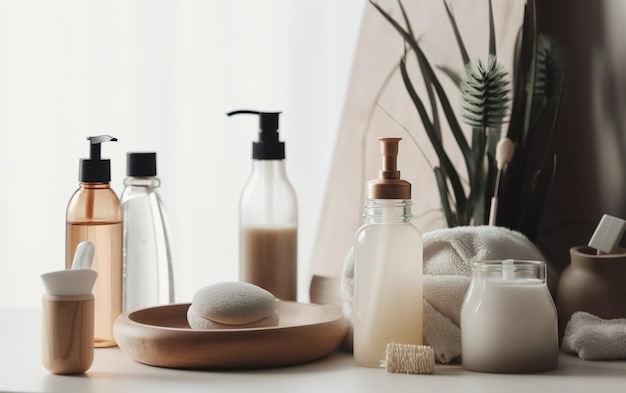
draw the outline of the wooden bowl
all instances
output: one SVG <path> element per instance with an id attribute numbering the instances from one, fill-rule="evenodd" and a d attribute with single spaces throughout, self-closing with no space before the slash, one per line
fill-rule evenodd
<path id="1" fill-rule="evenodd" d="M 225 369 L 258 368 L 290 365 L 312 361 L 323 357 L 334 351 L 342 341 L 346 334 L 348 325 L 340 310 L 334 307 L 283 301 L 279 301 L 278 306 L 280 321 L 277 327 L 226 329 L 190 329 L 185 315 L 190 304 L 179 304 L 149 308 L 122 314 L 116 321 L 114 327 L 114 336 L 120 348 L 136 361 L 154 366 L 173 368 L 198 369 Z"/>

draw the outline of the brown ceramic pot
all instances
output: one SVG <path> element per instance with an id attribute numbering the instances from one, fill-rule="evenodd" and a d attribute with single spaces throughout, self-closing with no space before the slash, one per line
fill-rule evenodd
<path id="1" fill-rule="evenodd" d="M 596 250 L 586 246 L 578 246 L 570 249 L 571 264 L 562 272 L 557 289 L 556 303 L 559 322 L 559 339 L 562 339 L 566 326 L 574 312 L 584 311 L 605 319 L 626 318 L 626 249 L 619 249 L 617 253 L 596 255 Z"/>

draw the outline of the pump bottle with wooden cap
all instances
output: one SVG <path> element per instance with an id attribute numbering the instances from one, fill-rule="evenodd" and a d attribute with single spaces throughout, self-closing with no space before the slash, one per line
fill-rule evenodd
<path id="1" fill-rule="evenodd" d="M 92 267 L 98 274 L 93 290 L 95 305 L 94 346 L 99 347 L 107 347 L 116 345 L 112 330 L 113 324 L 122 311 L 122 220 L 123 216 L 121 204 L 116 194 L 110 187 L 110 159 L 101 159 L 101 146 L 103 142 L 117 141 L 116 138 L 106 135 L 86 138 L 90 141 L 90 159 L 80 159 L 79 187 L 72 196 L 67 207 L 66 218 L 66 268 L 70 268 L 77 245 L 86 240 L 94 244 L 95 252 Z"/>
<path id="2" fill-rule="evenodd" d="M 382 169 L 379 173 L 379 178 L 368 182 L 367 187 L 368 198 L 365 205 L 365 223 L 356 233 L 354 243 L 355 262 L 353 322 L 354 358 L 357 365 L 369 367 L 384 367 L 385 363 L 387 344 L 392 343 L 421 345 L 423 336 L 422 271 L 423 249 L 421 235 L 417 229 L 411 222 L 411 184 L 400 178 L 400 172 L 397 168 L 397 157 L 400 138 L 379 138 L 381 143 Z"/>

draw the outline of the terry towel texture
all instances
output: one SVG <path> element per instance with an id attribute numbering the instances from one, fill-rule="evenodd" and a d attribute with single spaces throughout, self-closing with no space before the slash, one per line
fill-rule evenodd
<path id="1" fill-rule="evenodd" d="M 581 359 L 588 360 L 613 360 L 626 359 L 626 319 L 616 319 L 606 320 L 585 312 L 576 312 L 572 316 L 566 327 L 561 348 L 565 351 L 577 354 Z"/>
<path id="2" fill-rule="evenodd" d="M 436 230 L 423 234 L 424 252 L 423 290 L 424 304 L 424 338 L 433 349 L 437 360 L 442 363 L 448 363 L 461 356 L 460 310 L 470 281 L 472 263 L 489 260 L 519 259 L 545 261 L 542 253 L 522 234 L 502 227 L 480 226 L 469 226 Z M 345 315 L 350 321 L 352 308 L 354 281 L 354 255 L 352 249 L 346 257 L 341 281 Z M 351 348 L 351 335 L 348 335 L 346 344 Z"/>

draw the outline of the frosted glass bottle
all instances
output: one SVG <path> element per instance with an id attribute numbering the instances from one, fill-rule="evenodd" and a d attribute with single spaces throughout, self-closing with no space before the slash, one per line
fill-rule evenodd
<path id="1" fill-rule="evenodd" d="M 386 346 L 390 343 L 422 345 L 423 339 L 423 307 L 422 292 L 423 248 L 421 234 L 411 222 L 411 190 L 410 183 L 400 179 L 400 173 L 396 167 L 399 138 L 380 138 L 383 161 L 383 170 L 379 172 L 379 179 L 368 182 L 368 197 L 365 207 L 365 223 L 356 233 L 354 243 L 355 261 L 353 319 L 354 360 L 357 365 L 369 367 L 384 367 L 386 358 Z"/>
<path id="2" fill-rule="evenodd" d="M 148 307 L 174 303 L 174 289 L 169 229 L 166 213 L 156 189 L 160 186 L 160 181 L 156 176 L 156 153 L 128 153 L 127 177 L 124 181 L 125 187 L 121 197 L 124 216 L 123 226 L 124 252 L 123 311 L 131 311 Z"/>
<path id="3" fill-rule="evenodd" d="M 422 242 L 420 233 L 411 223 L 411 200 L 377 200 L 369 199 L 365 206 L 365 225 L 360 228 L 355 237 L 355 291 L 353 320 L 354 328 L 354 358 L 358 365 L 370 367 L 380 367 L 384 365 L 386 345 L 391 342 L 422 345 Z"/>
<path id="4" fill-rule="evenodd" d="M 297 300 L 297 205 L 295 192 L 286 175 L 285 160 L 253 160 L 253 168 L 251 176 L 242 193 L 240 205 L 240 280 L 260 286 L 269 291 L 279 299 L 293 301 Z"/>
<path id="5" fill-rule="evenodd" d="M 92 269 L 99 273 L 93 288 L 93 293 L 95 300 L 94 347 L 108 347 L 116 345 L 112 330 L 113 324 L 122 311 L 122 209 L 117 195 L 110 187 L 110 160 L 101 158 L 100 149 L 103 142 L 114 141 L 118 139 L 105 135 L 94 137 L 89 137 L 91 150 L 90 159 L 80 159 L 79 187 L 72 196 L 68 204 L 66 214 L 66 268 L 70 268 L 77 245 L 85 240 L 94 243 L 95 250 Z"/>
<path id="6" fill-rule="evenodd" d="M 285 165 L 285 143 L 279 140 L 279 112 L 265 112 L 245 110 L 229 112 L 228 116 L 243 114 L 259 115 L 259 140 L 252 144 L 253 167 L 251 176 L 242 193 L 239 212 L 240 228 L 240 280 L 254 284 L 270 292 L 280 300 L 297 301 L 297 201 L 294 189 L 287 177 Z"/>

